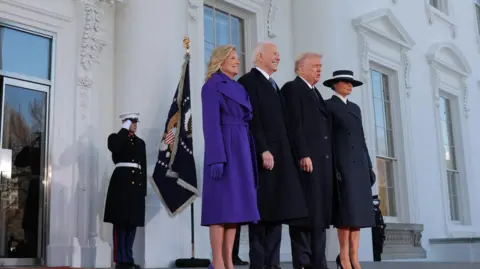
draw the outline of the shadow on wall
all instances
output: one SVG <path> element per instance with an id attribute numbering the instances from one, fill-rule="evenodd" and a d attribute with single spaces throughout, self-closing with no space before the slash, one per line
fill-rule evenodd
<path id="1" fill-rule="evenodd" d="M 62 227 L 71 227 L 63 237 L 69 239 L 68 245 L 72 247 L 68 259 L 72 265 L 84 267 L 95 267 L 96 263 L 105 264 L 111 264 L 111 257 L 97 257 L 98 250 L 97 248 L 101 247 L 109 249 L 109 243 L 111 243 L 111 227 L 107 228 L 103 221 L 103 215 L 104 203 L 110 175 L 110 158 L 107 153 L 101 152 L 94 142 L 100 143 L 100 141 L 96 141 L 94 136 L 97 132 L 93 126 L 88 126 L 87 131 L 81 135 L 74 144 L 68 147 L 61 155 L 56 169 L 63 169 L 67 167 L 74 167 L 74 175 L 77 174 L 74 188 L 71 188 L 70 201 L 59 205 L 59 207 L 66 204 L 66 211 L 74 213 L 64 214 L 61 219 L 67 223 Z M 51 211 L 59 215 L 60 210 Z M 106 149 L 106 138 L 101 142 L 105 142 Z M 76 255 L 79 250 L 81 255 Z M 67 219 L 70 215 L 72 219 Z M 62 231 L 54 231 L 57 233 Z"/>

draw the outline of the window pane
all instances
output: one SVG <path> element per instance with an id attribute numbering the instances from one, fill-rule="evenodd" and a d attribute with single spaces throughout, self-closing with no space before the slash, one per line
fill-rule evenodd
<path id="1" fill-rule="evenodd" d="M 439 104 L 440 104 L 439 108 L 440 118 L 442 121 L 446 121 L 447 119 L 447 110 L 445 102 L 446 102 L 445 98 L 441 97 L 440 100 Z"/>
<path id="2" fill-rule="evenodd" d="M 447 169 L 453 170 L 457 170 L 456 164 L 456 160 L 455 151 L 454 147 L 452 147 L 444 146 L 445 154 L 445 164 Z"/>
<path id="3" fill-rule="evenodd" d="M 204 10 L 204 40 L 209 42 L 213 44 L 215 42 L 214 31 L 215 31 L 214 24 L 214 12 L 212 8 L 205 5 Z"/>
<path id="4" fill-rule="evenodd" d="M 388 76 L 384 74 L 382 74 L 382 83 L 383 95 L 383 99 L 386 101 L 390 101 L 389 85 Z"/>
<path id="5" fill-rule="evenodd" d="M 17 73 L 24 75 L 36 77 L 44 79 L 50 79 L 51 55 L 51 40 L 47 38 L 9 28 L 3 27 L 0 30 L 0 46 L 1 50 L 0 59 L 0 69 L 5 71 Z"/>
<path id="6" fill-rule="evenodd" d="M 387 128 L 386 132 L 387 148 L 387 155 L 384 155 L 389 157 L 391 158 L 394 158 L 395 156 L 394 143 L 394 139 L 392 130 L 388 130 Z"/>
<path id="7" fill-rule="evenodd" d="M 376 151 L 377 155 L 384 156 L 388 156 L 387 143 L 387 139 L 385 129 L 380 127 L 376 127 Z"/>
<path id="8" fill-rule="evenodd" d="M 384 101 L 385 125 L 386 128 L 390 130 L 394 129 L 393 128 L 392 123 L 392 115 L 391 111 L 392 111 L 391 107 L 391 103 L 388 101 Z"/>
<path id="9" fill-rule="evenodd" d="M 205 75 L 207 71 L 207 70 L 211 55 L 213 51 L 214 47 L 214 45 L 207 42 L 204 42 L 204 53 L 205 71 Z"/>
<path id="10" fill-rule="evenodd" d="M 375 124 L 376 126 L 386 128 L 386 127 L 385 120 L 386 122 L 385 116 L 384 101 L 380 99 L 374 98 L 374 108 L 375 120 Z"/>
<path id="11" fill-rule="evenodd" d="M 385 216 L 397 216 L 396 207 L 395 189 L 394 182 L 394 178 L 393 161 L 380 158 L 376 158 L 377 168 L 377 179 L 379 190 L 379 197 L 381 201 L 380 207 L 382 212 Z"/>
<path id="12" fill-rule="evenodd" d="M 438 10 L 439 6 L 438 0 L 430 0 L 430 5 L 431 5 L 436 8 L 437 8 Z"/>
<path id="13" fill-rule="evenodd" d="M 447 147 L 451 146 L 450 135 L 449 137 L 448 127 L 447 123 L 444 121 L 442 121 L 440 122 L 442 135 L 443 144 L 447 146 Z"/>
<path id="14" fill-rule="evenodd" d="M 230 44 L 230 27 L 229 16 L 221 11 L 215 10 L 215 31 L 216 35 L 215 37 L 216 41 L 215 44 L 217 46 L 226 45 Z"/>
<path id="15" fill-rule="evenodd" d="M 479 4 L 475 4 L 476 11 L 477 27 L 478 33 L 480 36 L 480 6 Z"/>
<path id="16" fill-rule="evenodd" d="M 232 43 L 236 48 L 238 52 L 245 52 L 243 37 L 243 26 L 242 21 L 238 18 L 232 16 L 231 19 L 231 25 Z"/>
<path id="17" fill-rule="evenodd" d="M 375 98 L 382 100 L 383 98 L 382 91 L 382 87 L 381 74 L 378 72 L 374 70 L 371 70 L 371 72 L 372 86 L 374 99 Z"/>
<path id="18" fill-rule="evenodd" d="M 449 200 L 450 210 L 451 220 L 456 221 L 460 221 L 459 203 L 458 182 L 458 173 L 450 171 L 447 171 L 448 188 L 449 196 Z"/>

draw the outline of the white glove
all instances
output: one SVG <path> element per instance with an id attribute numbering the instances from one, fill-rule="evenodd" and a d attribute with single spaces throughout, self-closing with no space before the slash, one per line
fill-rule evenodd
<path id="1" fill-rule="evenodd" d="M 122 128 L 129 130 L 130 130 L 130 127 L 132 123 L 130 120 L 126 120 L 122 125 Z"/>

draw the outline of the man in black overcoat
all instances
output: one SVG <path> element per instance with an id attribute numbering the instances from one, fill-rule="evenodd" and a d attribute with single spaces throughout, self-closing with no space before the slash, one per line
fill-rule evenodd
<path id="1" fill-rule="evenodd" d="M 249 224 L 250 265 L 251 269 L 270 268 L 279 268 L 282 224 L 287 224 L 291 221 L 308 217 L 308 210 L 303 195 L 303 191 L 299 176 L 300 172 L 294 159 L 285 121 L 285 104 L 279 88 L 271 76 L 277 70 L 280 58 L 276 45 L 272 43 L 260 43 L 255 50 L 255 67 L 237 81 L 247 89 L 253 109 L 253 117 L 250 123 L 250 128 L 255 140 L 256 150 L 259 162 L 259 187 L 257 191 L 259 212 L 261 217 L 259 224 Z"/>
<path id="2" fill-rule="evenodd" d="M 128 113 L 120 116 L 122 123 L 122 127 L 118 133 L 111 134 L 108 138 L 108 148 L 111 152 L 115 168 L 111 177 L 106 198 L 104 218 L 104 222 L 113 223 L 113 244 L 115 268 L 126 269 L 137 269 L 141 267 L 134 263 L 132 250 L 137 227 L 144 227 L 145 213 L 146 179 L 146 149 L 144 141 L 135 134 L 139 117 L 139 113 Z"/>
<path id="3" fill-rule="evenodd" d="M 326 229 L 331 225 L 333 183 L 334 177 L 331 132 L 331 117 L 326 108 L 324 100 L 314 85 L 319 81 L 322 68 L 321 55 L 307 52 L 299 56 L 295 63 L 295 70 L 297 77 L 283 86 L 282 90 L 287 109 L 288 129 L 292 136 L 295 155 L 302 171 L 302 181 L 309 211 L 309 218 L 307 222 L 290 225 L 290 231 L 293 265 L 295 269 L 304 267 L 308 268 L 323 269 L 327 268 L 325 252 L 326 244 Z"/>

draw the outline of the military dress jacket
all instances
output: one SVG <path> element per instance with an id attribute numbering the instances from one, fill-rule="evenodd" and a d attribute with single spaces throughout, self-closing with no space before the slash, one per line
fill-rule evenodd
<path id="1" fill-rule="evenodd" d="M 145 222 L 145 203 L 147 176 L 146 169 L 146 149 L 145 142 L 140 138 L 126 129 L 122 128 L 118 133 L 111 134 L 108 138 L 108 149 L 111 151 L 114 164 L 123 163 L 134 163 L 139 164 L 142 168 L 124 167 L 116 167 L 111 177 L 108 189 L 105 206 L 104 221 L 116 225 L 132 227 L 143 227 Z"/>

